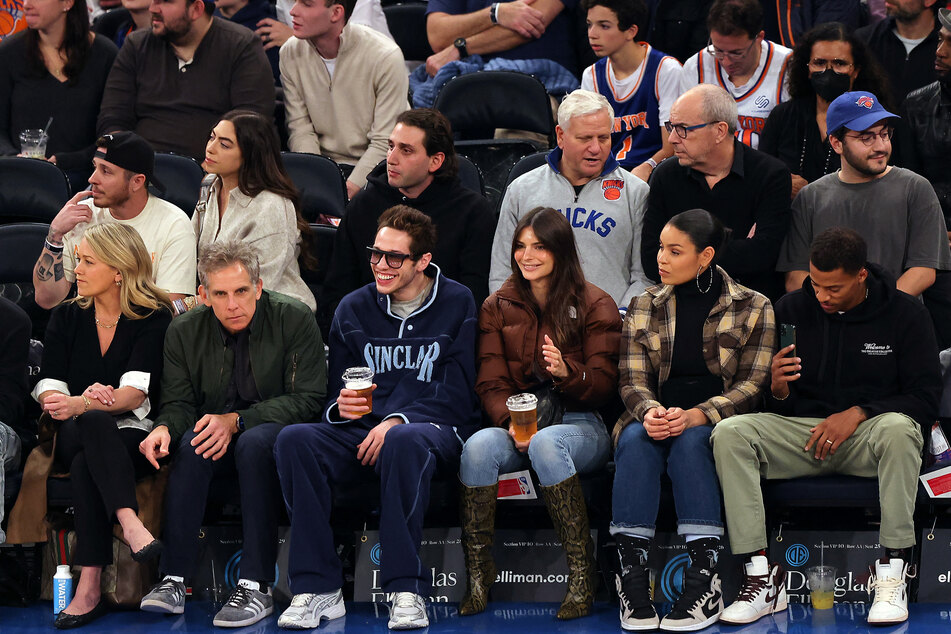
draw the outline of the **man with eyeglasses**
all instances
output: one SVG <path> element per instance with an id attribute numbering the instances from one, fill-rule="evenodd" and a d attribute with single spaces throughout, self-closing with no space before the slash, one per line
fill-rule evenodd
<path id="1" fill-rule="evenodd" d="M 289 580 L 294 599 L 277 623 L 281 627 L 299 629 L 319 627 L 321 619 L 344 617 L 342 565 L 335 549 L 330 520 L 333 488 L 363 478 L 381 487 L 380 531 L 382 592 L 393 596 L 389 622 L 390 629 L 413 629 L 429 626 L 425 606 L 433 576 L 418 558 L 423 518 L 429 502 L 430 483 L 435 474 L 456 474 L 463 441 L 477 429 L 481 417 L 474 389 L 477 316 L 470 290 L 444 276 L 431 260 L 436 238 L 435 227 L 428 216 L 403 204 L 387 210 L 380 218 L 374 244 L 367 250 L 375 281 L 349 294 L 339 304 L 330 331 L 329 400 L 322 422 L 289 427 L 278 437 L 275 452 L 282 488 L 291 521 Z M 371 400 L 346 387 L 341 376 L 350 367 L 367 367 L 373 372 Z"/>
<path id="2" fill-rule="evenodd" d="M 837 226 L 849 227 L 862 235 L 868 246 L 869 260 L 882 266 L 896 281 L 896 288 L 916 297 L 934 284 L 937 270 L 951 270 L 951 258 L 946 227 L 938 200 L 930 183 L 910 170 L 888 165 L 892 149 L 891 140 L 895 115 L 884 109 L 876 95 L 862 91 L 844 93 L 830 104 L 827 114 L 827 128 L 831 146 L 841 159 L 840 171 L 825 176 L 804 187 L 794 201 L 792 222 L 780 255 L 777 270 L 785 273 L 787 292 L 801 288 L 808 275 L 808 253 L 814 236 L 825 229 Z"/>
<path id="3" fill-rule="evenodd" d="M 736 103 L 724 89 L 710 84 L 703 84 L 690 89 L 675 102 L 665 126 L 677 160 L 666 160 L 653 173 L 641 237 L 640 256 L 645 273 L 651 279 L 659 281 L 656 254 L 662 228 L 675 214 L 695 208 L 704 208 L 732 230 L 732 236 L 718 262 L 735 280 L 774 299 L 782 294 L 782 282 L 774 269 L 789 221 L 791 182 L 789 171 L 781 161 L 741 143 L 735 138 Z"/>
<path id="4" fill-rule="evenodd" d="M 683 92 L 699 84 L 719 85 L 729 92 L 736 102 L 738 113 L 736 135 L 744 144 L 758 148 L 760 134 L 770 113 L 775 106 L 789 98 L 786 82 L 786 65 L 792 50 L 766 40 L 763 29 L 763 11 L 759 0 L 717 0 L 711 7 L 707 18 L 710 40 L 709 45 L 687 60 L 684 64 L 681 87 Z"/>

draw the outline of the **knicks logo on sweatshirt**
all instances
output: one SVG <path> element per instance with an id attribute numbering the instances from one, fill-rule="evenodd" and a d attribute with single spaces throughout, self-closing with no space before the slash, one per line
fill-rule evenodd
<path id="1" fill-rule="evenodd" d="M 364 349 L 364 356 L 367 366 L 371 368 L 375 374 L 381 374 L 395 370 L 417 370 L 417 381 L 431 382 L 434 363 L 438 360 L 440 352 L 440 346 L 438 342 L 434 342 L 428 345 L 399 345 L 375 346 L 368 342 Z"/>
<path id="2" fill-rule="evenodd" d="M 602 237 L 606 237 L 617 224 L 615 220 L 602 212 L 597 211 L 593 209 L 589 210 L 582 207 L 567 207 L 559 210 L 569 221 L 573 228 L 589 230 L 596 233 Z M 620 183 L 623 187 L 623 181 L 604 181 L 605 183 L 610 182 Z M 619 198 L 620 192 L 616 189 L 614 190 Z M 608 198 L 607 190 L 605 190 L 605 198 Z"/>
<path id="3" fill-rule="evenodd" d="M 621 195 L 621 191 L 624 186 L 624 181 L 619 179 L 616 180 L 606 179 L 602 181 L 603 196 L 606 200 L 613 201 L 618 200 Z"/>

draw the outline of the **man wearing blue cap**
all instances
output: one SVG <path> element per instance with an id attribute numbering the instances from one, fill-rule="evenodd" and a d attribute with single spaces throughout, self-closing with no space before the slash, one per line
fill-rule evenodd
<path id="1" fill-rule="evenodd" d="M 934 283 L 936 270 L 951 270 L 951 255 L 942 211 L 933 187 L 925 178 L 908 170 L 888 165 L 891 154 L 892 120 L 899 117 L 884 109 L 876 95 L 868 92 L 845 92 L 830 104 L 826 118 L 830 144 L 841 157 L 841 167 L 838 172 L 824 176 L 803 188 L 793 203 L 793 218 L 779 257 L 777 270 L 786 273 L 786 292 L 800 288 L 808 275 L 810 246 L 815 235 L 828 228 L 839 226 L 849 227 L 859 233 L 867 243 L 869 261 L 879 265 L 894 278 L 898 289 L 916 297 Z"/>

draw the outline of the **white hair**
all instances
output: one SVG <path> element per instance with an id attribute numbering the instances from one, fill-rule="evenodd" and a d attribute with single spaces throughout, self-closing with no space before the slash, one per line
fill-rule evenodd
<path id="1" fill-rule="evenodd" d="M 738 120 L 738 112 L 735 99 L 723 88 L 714 84 L 700 84 L 686 91 L 681 97 L 691 94 L 698 94 L 701 98 L 701 115 L 705 121 L 727 123 L 730 135 L 735 133 Z"/>
<path id="2" fill-rule="evenodd" d="M 567 95 L 562 101 L 558 109 L 557 117 L 559 126 L 566 128 L 573 117 L 596 113 L 605 110 L 613 123 L 614 116 L 613 108 L 605 97 L 597 93 L 588 90 L 578 89 Z"/>

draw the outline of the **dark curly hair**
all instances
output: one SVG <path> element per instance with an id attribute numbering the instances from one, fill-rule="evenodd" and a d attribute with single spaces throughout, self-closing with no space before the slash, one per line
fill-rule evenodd
<path id="1" fill-rule="evenodd" d="M 895 104 L 883 103 L 890 100 L 889 80 L 880 64 L 863 41 L 859 39 L 844 25 L 838 22 L 819 24 L 803 35 L 795 47 L 790 58 L 787 75 L 790 98 L 811 97 L 816 95 L 810 82 L 808 65 L 811 58 L 813 45 L 817 42 L 840 41 L 849 44 L 854 65 L 859 70 L 851 91 L 867 91 L 881 97 L 884 107 L 891 109 Z"/>

